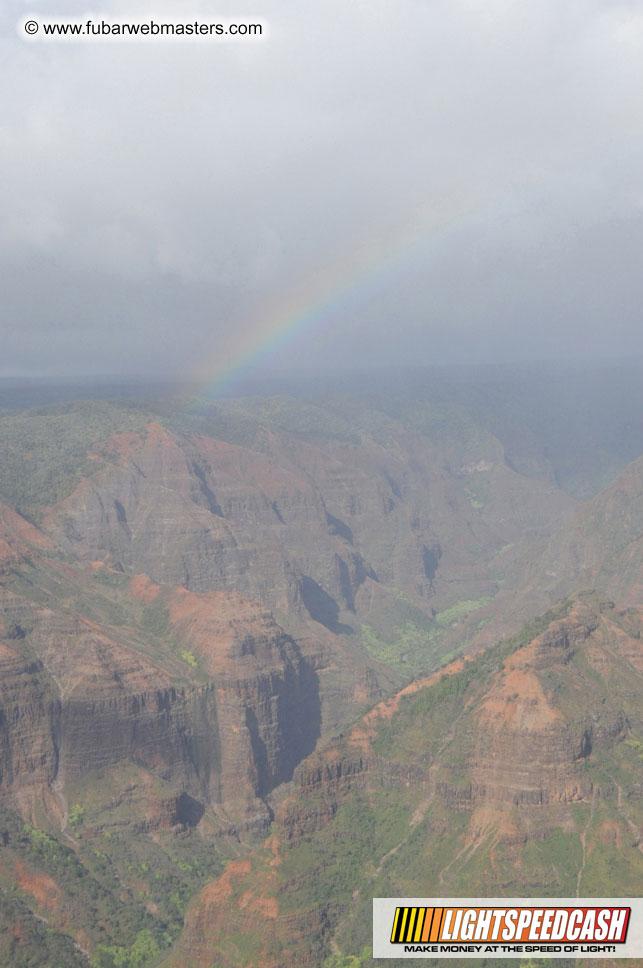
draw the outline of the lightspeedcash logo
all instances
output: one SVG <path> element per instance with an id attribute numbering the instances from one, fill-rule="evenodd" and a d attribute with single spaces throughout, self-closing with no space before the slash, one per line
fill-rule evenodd
<path id="1" fill-rule="evenodd" d="M 508 899 L 374 899 L 373 920 L 374 957 L 523 957 L 536 954 L 540 957 L 641 957 L 643 953 L 643 899 Z"/>

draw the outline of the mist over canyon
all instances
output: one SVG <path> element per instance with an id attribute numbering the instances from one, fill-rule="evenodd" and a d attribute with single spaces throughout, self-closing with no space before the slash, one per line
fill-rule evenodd
<path id="1" fill-rule="evenodd" d="M 643 390 L 636 368 L 419 370 L 302 389 L 281 384 L 269 393 L 216 398 L 103 385 L 92 394 L 76 387 L 7 383 L 0 387 L 0 812 L 3 964 L 250 967 L 371 965 L 367 909 L 373 896 L 580 896 L 637 894 L 643 872 L 642 678 Z"/>

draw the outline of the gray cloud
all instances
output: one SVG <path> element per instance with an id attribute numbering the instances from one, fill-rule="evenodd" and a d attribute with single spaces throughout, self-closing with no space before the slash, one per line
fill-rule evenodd
<path id="1" fill-rule="evenodd" d="M 0 282 L 4 295 L 1 372 L 190 369 L 199 359 L 225 349 L 263 304 L 277 305 L 298 284 L 319 301 L 315 275 L 338 262 L 342 271 L 326 273 L 327 288 L 347 287 L 346 296 L 281 349 L 283 360 L 426 361 L 640 353 L 642 185 L 643 17 L 639 3 L 562 0 L 374 0 L 303 5 L 292 0 L 236 0 L 223 10 L 220 3 L 181 4 L 181 15 L 268 20 L 271 38 L 262 44 L 39 44 L 20 41 L 14 23 L 37 4 L 10 4 L 0 24 L 2 60 Z M 169 2 L 131 3 L 104 1 L 92 13 L 125 19 L 140 11 L 160 21 L 177 7 Z M 85 4 L 57 2 L 54 11 L 62 16 L 86 13 Z"/>

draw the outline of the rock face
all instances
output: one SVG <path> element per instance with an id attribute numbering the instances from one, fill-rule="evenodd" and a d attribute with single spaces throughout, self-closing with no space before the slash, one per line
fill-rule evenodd
<path id="1" fill-rule="evenodd" d="M 382 723 L 398 723 L 402 700 L 414 697 L 419 701 L 419 691 L 467 674 L 477 665 L 473 660 L 454 663 L 439 673 L 380 703 L 354 726 L 339 749 L 331 746 L 309 757 L 296 771 L 296 780 L 303 791 L 343 792 L 372 773 L 390 784 L 399 781 L 422 784 L 452 810 L 470 812 L 482 807 L 506 811 L 513 807 L 558 806 L 591 798 L 593 783 L 584 768 L 591 754 L 599 754 L 624 741 L 640 728 L 641 717 L 636 698 L 642 690 L 643 653 L 640 642 L 641 613 L 616 613 L 613 603 L 593 598 L 580 598 L 565 617 L 551 623 L 544 632 L 506 658 L 497 674 L 486 682 L 473 680 L 467 691 L 468 701 L 443 754 L 438 756 L 418 748 L 416 757 L 397 761 L 378 754 L 377 731 Z M 617 666 L 625 684 L 631 672 L 630 690 L 616 690 L 592 680 L 586 667 L 613 675 Z M 440 737 L 431 738 L 430 749 L 439 745 Z M 452 756 L 457 751 L 457 771 Z"/>
<path id="2" fill-rule="evenodd" d="M 478 712 L 476 726 L 477 739 L 469 765 L 471 780 L 466 809 L 489 803 L 505 810 L 507 805 L 558 805 L 592 798 L 592 781 L 583 768 L 592 751 L 607 749 L 629 736 L 630 723 L 615 695 L 597 711 L 587 707 L 588 685 L 577 667 L 570 663 L 577 652 L 592 652 L 592 637 L 601 627 L 600 615 L 591 604 L 581 602 L 573 608 L 568 617 L 556 623 L 506 661 L 501 674 L 486 694 Z M 563 691 L 568 702 L 562 703 L 558 698 Z M 612 627 L 610 633 L 613 637 L 618 629 Z"/>
<path id="3" fill-rule="evenodd" d="M 518 543 L 500 556 L 498 563 L 505 576 L 504 586 L 494 601 L 485 606 L 475 618 L 477 623 L 485 622 L 482 631 L 472 630 L 470 637 L 474 645 L 486 646 L 515 630 L 519 623 L 542 611 L 564 596 L 591 588 L 614 599 L 624 605 L 639 606 L 643 598 L 643 457 L 627 466 L 611 484 L 591 499 L 581 504 L 547 537 L 534 542 Z"/>
<path id="4" fill-rule="evenodd" d="M 59 716 L 59 708 L 48 677 L 41 662 L 27 660 L 11 647 L 10 643 L 0 642 L 0 691 L 2 702 L 0 709 L 0 796 L 22 808 L 34 796 L 41 796 L 53 783 L 58 770 L 57 754 L 54 737 Z"/>
<path id="5" fill-rule="evenodd" d="M 620 611 L 608 600 L 588 595 L 560 607 L 530 641 L 499 647 L 473 661 L 455 663 L 425 684 L 378 704 L 345 735 L 324 745 L 296 769 L 294 789 L 277 810 L 273 836 L 247 862 L 200 892 L 187 913 L 184 935 L 168 966 L 277 964 L 320 965 L 330 949 L 357 955 L 368 941 L 369 912 L 372 896 L 538 895 L 547 890 L 554 896 L 597 894 L 608 889 L 636 892 L 643 871 L 640 742 L 643 702 L 643 610 Z M 295 875 L 304 857 L 308 865 L 306 882 Z M 342 890 L 347 877 L 352 891 Z"/>
<path id="6" fill-rule="evenodd" d="M 24 561 L 30 552 L 30 548 L 45 549 L 52 547 L 51 543 L 45 535 L 29 523 L 6 504 L 0 502 L 0 575 L 8 573 L 12 568 Z"/>
<path id="7" fill-rule="evenodd" d="M 276 785 L 289 779 L 296 764 L 313 749 L 320 732 L 320 703 L 316 672 L 302 656 L 295 642 L 283 632 L 264 608 L 237 595 L 218 593 L 202 596 L 182 590 L 168 594 L 169 627 L 190 662 L 146 655 L 99 625 L 77 615 L 39 606 L 5 589 L 1 603 L 5 617 L 5 641 L 0 641 L 2 669 L 0 719 L 0 801 L 30 816 L 38 803 L 47 811 L 64 813 L 64 785 L 80 781 L 86 774 L 129 762 L 158 776 L 202 806 L 223 807 L 236 818 L 268 813 L 261 801 Z M 161 590 L 144 582 L 146 601 L 153 601 Z M 174 804 L 168 815 L 181 810 Z"/>
<path id="8" fill-rule="evenodd" d="M 559 594 L 561 587 L 594 587 L 626 604 L 636 605 L 641 602 L 643 590 L 643 458 L 639 458 L 623 470 L 613 483 L 591 500 L 579 506 L 562 529 L 545 543 L 540 557 L 536 556 L 532 564 L 526 561 L 512 583 L 530 576 L 532 582 L 536 579 L 552 595 Z"/>
<path id="9" fill-rule="evenodd" d="M 505 464 L 501 446 L 490 435 L 467 457 L 462 448 L 448 457 L 423 436 L 393 423 L 381 441 L 363 434 L 351 442 L 263 430 L 250 447 L 174 432 L 153 421 L 141 432 L 122 433 L 94 446 L 84 464 L 91 470 L 69 497 L 46 511 L 39 531 L 6 506 L 0 506 L 0 566 L 7 578 L 5 597 L 7 660 L 21 668 L 30 705 L 41 710 L 42 728 L 41 787 L 128 758 L 172 775 L 192 796 L 214 802 L 265 794 L 286 778 L 319 737 L 379 695 L 382 672 L 350 636 L 376 603 L 401 594 L 430 614 L 443 603 L 493 594 L 497 589 L 488 564 L 497 550 L 521 533 L 527 516 L 532 527 L 547 530 L 571 505 L 551 484 L 522 477 Z M 105 611 L 91 624 L 78 569 L 55 559 L 61 553 L 123 575 L 145 575 L 176 590 L 163 606 L 183 652 L 192 655 L 200 676 L 168 663 L 132 633 L 143 614 L 124 611 L 125 632 L 114 627 Z M 11 571 L 28 568 L 35 599 L 23 584 L 21 595 L 10 597 Z M 156 593 L 142 581 L 140 591 L 150 607 Z"/>
<path id="10" fill-rule="evenodd" d="M 422 602 L 440 605 L 465 597 L 478 598 L 496 590 L 488 565 L 493 554 L 528 528 L 548 530 L 574 503 L 550 484 L 521 477 L 505 464 L 499 444 L 488 457 L 454 471 L 427 438 L 400 431 L 386 446 L 366 437 L 355 444 L 266 432 L 252 449 L 197 436 L 182 436 L 152 422 L 144 435 L 123 434 L 104 445 L 112 456 L 108 462 L 95 453 L 97 471 L 45 517 L 45 528 L 64 551 L 85 560 L 99 559 L 131 573 L 143 572 L 158 580 L 199 592 L 221 589 L 232 590 L 265 603 L 292 630 L 312 620 L 336 633 L 360 610 L 360 594 L 369 581 L 397 589 Z M 469 480 L 486 503 L 475 499 Z"/>
<path id="11" fill-rule="evenodd" d="M 264 796 L 281 783 L 291 778 L 294 768 L 314 747 L 321 730 L 321 711 L 318 678 L 314 668 L 302 656 L 295 642 L 279 627 L 266 609 L 235 594 L 220 592 L 201 596 L 179 588 L 170 599 L 170 619 L 179 636 L 200 660 L 200 668 L 212 679 L 216 689 L 219 726 L 221 732 L 222 772 L 230 791 L 248 781 L 247 761 L 251 761 L 250 778 L 255 795 Z"/>
<path id="12" fill-rule="evenodd" d="M 589 801 L 595 784 L 585 768 L 591 756 L 601 756 L 640 728 L 641 707 L 637 698 L 643 690 L 642 672 L 643 654 L 640 641 L 642 612 L 618 612 L 610 601 L 590 595 L 577 598 L 564 617 L 552 621 L 542 633 L 505 658 L 499 671 L 485 683 L 470 683 L 465 710 L 452 741 L 441 756 L 432 758 L 428 775 L 436 784 L 436 791 L 454 809 L 474 810 L 481 806 L 507 811 L 514 807 L 547 806 L 554 808 L 576 801 Z M 448 779 L 454 772 L 448 758 L 457 749 L 463 781 L 454 786 Z M 477 665 L 466 663 L 460 675 Z"/>
<path id="13" fill-rule="evenodd" d="M 78 487 L 42 514 L 42 531 L 0 505 L 0 806 L 17 812 L 11 850 L 40 868 L 39 846 L 27 843 L 23 820 L 60 835 L 88 865 L 118 863 L 122 904 L 144 896 L 147 914 L 176 919 L 188 894 L 176 894 L 178 871 L 190 871 L 192 892 L 204 883 L 198 851 L 237 859 L 193 901 L 174 960 L 176 965 L 321 965 L 332 934 L 343 952 L 371 896 L 426 894 L 427 877 L 438 893 L 574 893 L 592 878 L 600 880 L 613 838 L 632 883 L 636 881 L 634 830 L 640 823 L 639 751 L 643 620 L 638 611 L 620 612 L 604 600 L 584 597 L 558 612 L 522 645 L 454 664 L 379 703 L 391 672 L 364 647 L 359 628 L 397 608 L 392 630 L 421 613 L 406 637 L 413 647 L 438 624 L 459 649 L 464 639 L 458 608 L 494 598 L 472 617 L 472 635 L 494 635 L 498 626 L 479 627 L 504 604 L 509 625 L 558 584 L 539 581 L 517 547 L 525 534 L 566 562 L 569 581 L 626 573 L 628 562 L 638 567 L 638 470 L 596 508 L 610 527 L 601 533 L 615 566 L 595 549 L 562 548 L 560 537 L 594 526 L 589 504 L 578 509 L 546 477 L 538 480 L 517 474 L 490 433 L 438 447 L 409 421 L 342 440 L 261 428 L 246 447 L 171 429 L 141 417 L 133 431 L 88 446 Z M 147 861 L 170 842 L 162 875 L 172 887 L 164 898 Z M 540 859 L 538 844 L 563 844 L 557 865 Z M 252 854 L 251 844 L 272 819 L 277 833 Z M 524 600 L 515 595 L 519 568 L 527 568 Z M 68 888 L 43 868 L 64 896 Z M 640 599 L 634 577 L 629 602 Z M 134 864 L 127 852 L 144 845 Z"/>

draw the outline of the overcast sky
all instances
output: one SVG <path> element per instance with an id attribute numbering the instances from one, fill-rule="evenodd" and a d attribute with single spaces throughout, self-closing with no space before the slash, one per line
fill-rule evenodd
<path id="1" fill-rule="evenodd" d="M 643 355 L 643 3 L 608 0 L 212 0 L 185 2 L 98 0 L 94 3 L 5 0 L 0 15 L 0 290 L 2 294 L 0 374 L 194 372 L 218 359 L 248 354 L 273 330 L 291 329 L 277 348 L 254 357 L 270 365 L 419 363 Z M 260 43 L 44 43 L 24 41 L 15 25 L 38 14 L 118 19 L 264 20 L 270 37 Z"/>

